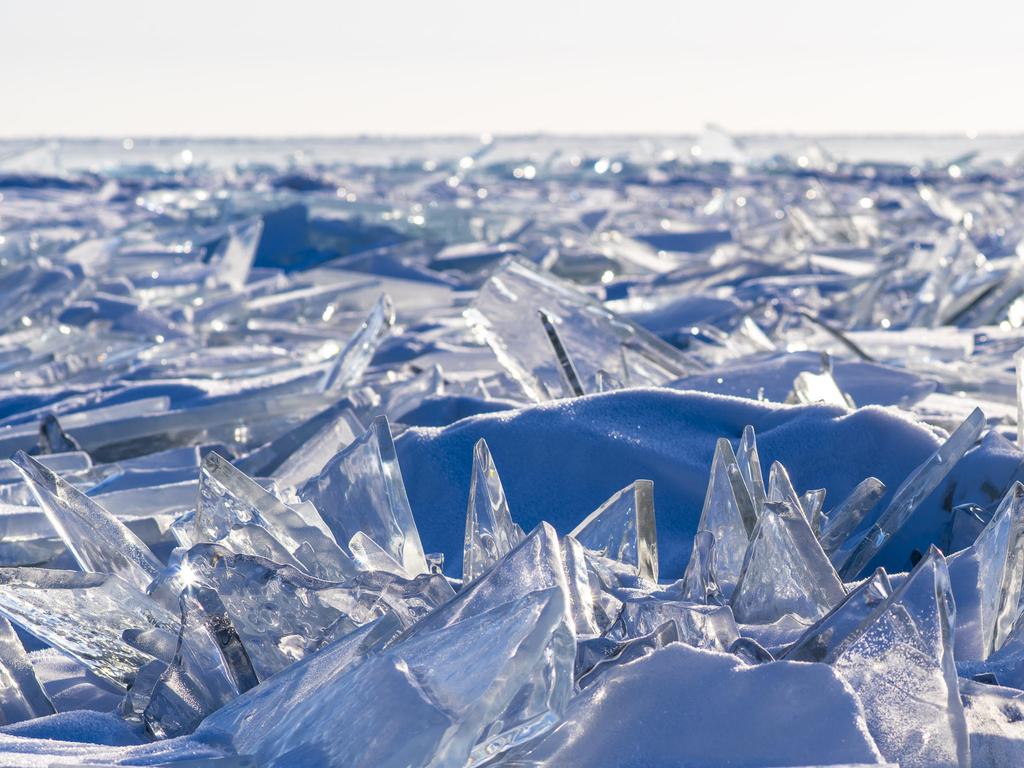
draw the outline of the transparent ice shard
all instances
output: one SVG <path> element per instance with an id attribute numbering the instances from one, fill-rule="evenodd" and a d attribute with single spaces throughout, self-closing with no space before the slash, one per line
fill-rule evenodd
<path id="1" fill-rule="evenodd" d="M 969 765 L 969 739 L 958 687 L 952 647 L 955 610 L 947 569 L 941 553 L 932 546 L 899 588 L 829 655 L 827 660 L 849 682 L 864 706 L 869 730 L 884 758 L 907 768 L 959 767 Z"/>
<path id="2" fill-rule="evenodd" d="M 540 401 L 574 394 L 572 386 L 567 385 L 563 370 L 551 348 L 551 342 L 541 322 L 527 320 L 542 310 L 557 329 L 558 338 L 571 356 L 578 380 L 584 387 L 593 385 L 599 370 L 633 386 L 658 385 L 682 376 L 696 365 L 677 350 L 634 323 L 611 312 L 600 303 L 553 275 L 539 272 L 522 262 L 509 259 L 485 282 L 465 316 L 471 327 L 492 349 L 499 362 L 519 384 L 529 398 Z"/>
<path id="3" fill-rule="evenodd" d="M 350 588 L 343 584 L 318 580 L 292 568 L 253 556 L 232 554 L 216 545 L 200 544 L 189 551 L 181 566 L 188 574 L 188 581 L 212 588 L 220 598 L 247 651 L 257 676 L 263 680 L 319 647 L 329 627 L 340 621 L 350 630 L 376 617 L 384 608 L 378 604 L 379 595 L 358 587 Z M 336 635 L 340 625 L 332 630 Z"/>
<path id="4" fill-rule="evenodd" d="M 884 494 L 886 485 L 874 477 L 867 477 L 856 486 L 841 504 L 834 508 L 828 516 L 827 522 L 821 530 L 820 537 L 822 547 L 826 554 L 832 557 Z M 841 564 L 833 561 L 833 565 L 838 568 Z"/>
<path id="5" fill-rule="evenodd" d="M 7 618 L 0 616 L 0 717 L 6 725 L 53 714 L 55 710 L 52 703 L 44 691 L 37 678 L 31 661 L 22 643 Z"/>
<path id="6" fill-rule="evenodd" d="M 766 495 L 764 480 L 756 440 L 756 436 L 753 426 L 747 425 L 744 429 L 736 456 L 740 472 L 746 484 L 749 495 L 754 505 L 756 513 L 759 517 Z"/>
<path id="7" fill-rule="evenodd" d="M 800 505 L 805 516 L 809 521 L 812 529 L 817 536 L 820 532 L 823 519 L 822 509 L 826 495 L 826 489 L 816 489 L 806 491 L 800 498 Z"/>
<path id="8" fill-rule="evenodd" d="M 163 566 L 147 546 L 120 521 L 91 499 L 22 451 L 18 451 L 10 460 L 18 467 L 42 509 L 83 570 L 116 575 L 143 592 Z"/>
<path id="9" fill-rule="evenodd" d="M 359 421 L 348 399 L 342 399 L 235 462 L 237 468 L 251 477 L 265 477 L 273 475 L 287 485 L 294 486 L 319 473 L 328 459 L 348 445 L 364 432 L 365 428 Z"/>
<path id="10" fill-rule="evenodd" d="M 945 478 L 956 464 L 977 440 L 986 424 L 985 415 L 976 407 L 972 412 L 933 455 L 913 471 L 896 490 L 888 506 L 854 549 L 840 569 L 843 578 L 855 578 L 873 559 L 898 530 L 905 524 L 919 503 L 929 495 Z"/>
<path id="11" fill-rule="evenodd" d="M 516 600 L 529 593 L 558 588 L 566 592 L 567 620 L 573 622 L 561 547 L 555 530 L 548 523 L 541 523 L 514 548 L 479 578 L 466 586 L 452 599 L 410 629 L 409 634 L 433 631 L 501 604 Z"/>
<path id="12" fill-rule="evenodd" d="M 207 716 L 235 698 L 247 688 L 241 689 L 222 653 L 215 626 L 219 618 L 209 616 L 190 589 L 181 594 L 181 625 L 174 654 L 163 670 L 152 689 L 144 694 L 143 699 L 146 705 L 141 714 L 148 731 L 157 738 L 169 738 L 189 733 Z M 257 683 L 250 667 L 250 688 Z M 138 678 L 130 693 L 130 697 L 141 684 Z"/>
<path id="13" fill-rule="evenodd" d="M 557 328 L 549 315 L 541 309 L 538 313 L 539 318 L 550 343 L 559 365 L 567 392 L 574 396 L 583 396 L 585 393 L 574 365 L 558 334 Z"/>
<path id="14" fill-rule="evenodd" d="M 325 375 L 321 388 L 323 392 L 339 392 L 358 383 L 368 367 L 378 347 L 395 323 L 395 311 L 390 297 L 386 294 L 382 294 L 372 308 L 366 319 L 339 353 L 334 363 Z"/>
<path id="15" fill-rule="evenodd" d="M 30 568 L 2 568 L 0 572 L 0 612 L 27 631 L 78 660 L 94 672 L 121 687 L 130 685 L 139 669 L 154 658 L 121 639 L 129 632 L 154 629 L 175 636 L 178 628 L 177 617 L 115 575 Z"/>
<path id="16" fill-rule="evenodd" d="M 699 531 L 695 534 L 690 559 L 683 577 L 679 585 L 683 601 L 709 605 L 722 603 L 722 596 L 715 577 L 716 567 L 716 547 L 714 535 L 707 531 Z"/>
<path id="17" fill-rule="evenodd" d="M 39 453 L 45 455 L 82 451 L 76 440 L 65 432 L 57 418 L 53 413 L 45 413 L 41 419 L 39 430 Z"/>
<path id="18" fill-rule="evenodd" d="M 948 564 L 955 594 L 959 594 L 955 641 L 957 658 L 963 660 L 983 660 L 1002 646 L 1008 637 L 1019 614 L 1022 583 L 1024 576 L 1024 485 L 1016 481 L 1003 498 L 995 513 L 972 546 L 950 558 Z"/>
<path id="19" fill-rule="evenodd" d="M 401 627 L 396 616 L 388 613 L 333 642 L 315 654 L 309 655 L 245 693 L 205 719 L 197 731 L 196 737 L 214 743 L 229 742 L 240 754 L 253 754 L 257 752 L 267 732 L 304 700 L 321 697 L 336 686 L 339 679 L 373 652 L 378 651 L 398 634 Z"/>
<path id="20" fill-rule="evenodd" d="M 532 594 L 435 631 L 405 639 L 349 670 L 315 696 L 308 696 L 267 726 L 253 750 L 263 764 L 277 766 L 308 763 L 385 768 L 413 765 L 436 766 L 475 765 L 541 733 L 556 722 L 571 696 L 573 643 L 571 628 L 567 626 L 563 591 L 554 589 Z M 560 661 L 538 692 L 543 698 L 528 700 L 516 698 L 528 681 L 554 657 Z M 542 703 L 545 711 L 533 713 Z"/>
<path id="21" fill-rule="evenodd" d="M 668 620 L 676 624 L 678 638 L 681 642 L 700 648 L 726 651 L 739 635 L 733 613 L 728 606 L 701 605 L 672 599 L 671 595 L 644 595 L 625 600 L 620 614 L 614 625 L 605 633 L 605 637 L 614 640 L 626 640 L 649 635 Z"/>
<path id="22" fill-rule="evenodd" d="M 848 409 L 852 406 L 847 396 L 843 393 L 831 372 L 814 373 L 805 371 L 798 374 L 794 381 L 792 392 L 786 402 L 809 404 L 819 403 Z"/>
<path id="23" fill-rule="evenodd" d="M 739 576 L 750 535 L 756 523 L 756 514 L 730 443 L 726 438 L 720 438 L 717 442 L 698 530 L 710 532 L 715 537 L 716 559 L 716 579 L 726 598 L 731 594 Z"/>
<path id="24" fill-rule="evenodd" d="M 741 573 L 730 601 L 738 621 L 753 624 L 770 624 L 789 612 L 806 620 L 817 620 L 845 597 L 845 589 L 801 512 L 783 503 L 770 501 L 766 504 L 745 556 Z"/>
<path id="25" fill-rule="evenodd" d="M 226 286 L 236 292 L 242 291 L 247 280 L 262 234 L 264 226 L 262 218 L 257 217 L 251 220 L 230 226 L 228 230 L 228 239 L 224 250 L 216 264 L 213 279 L 214 284 Z"/>
<path id="26" fill-rule="evenodd" d="M 349 542 L 348 547 L 358 568 L 364 571 L 380 571 L 409 577 L 403 567 L 369 536 L 361 531 L 355 534 Z"/>
<path id="27" fill-rule="evenodd" d="M 601 555 L 636 567 L 641 577 L 653 582 L 658 581 L 658 565 L 657 538 L 653 497 L 653 482 L 648 480 L 638 480 L 614 494 L 597 509 L 585 518 L 570 534 L 585 547 Z"/>
<path id="28" fill-rule="evenodd" d="M 406 493 L 387 418 L 378 415 L 364 434 L 330 461 L 317 477 L 310 479 L 299 491 L 300 498 L 310 501 L 319 511 L 338 542 L 348 542 L 360 530 L 368 535 L 411 575 L 428 572 L 425 556 Z"/>
<path id="29" fill-rule="evenodd" d="M 669 619 L 649 634 L 628 640 L 618 641 L 605 637 L 600 637 L 582 641 L 578 645 L 575 659 L 574 674 L 577 689 L 581 690 L 599 680 L 607 672 L 619 665 L 631 662 L 680 639 L 676 622 Z"/>
<path id="30" fill-rule="evenodd" d="M 769 485 L 766 500 L 785 504 L 794 510 L 802 512 L 810 524 L 810 519 L 790 479 L 788 472 L 780 462 L 776 461 L 771 464 L 769 475 Z"/>
<path id="31" fill-rule="evenodd" d="M 501 481 L 486 442 L 481 438 L 474 447 L 464 543 L 462 578 L 466 584 L 476 579 L 487 569 L 504 556 L 524 538 L 525 534 L 519 526 L 513 522 L 505 496 Z"/>
<path id="32" fill-rule="evenodd" d="M 782 660 L 816 662 L 823 662 L 847 636 L 860 626 L 893 592 L 885 569 L 877 569 L 874 574 L 852 590 L 843 601 L 805 631 L 782 655 Z"/>
<path id="33" fill-rule="evenodd" d="M 607 565 L 617 563 L 587 550 L 570 534 L 560 539 L 563 569 L 567 584 L 570 609 L 573 615 L 575 629 L 578 637 L 591 637 L 599 634 L 610 625 L 622 602 L 605 591 Z"/>
<path id="34" fill-rule="evenodd" d="M 355 572 L 355 567 L 351 560 L 319 526 L 309 524 L 303 517 L 215 452 L 210 451 L 203 459 L 200 471 L 199 496 L 191 542 L 202 543 L 222 541 L 235 552 L 267 556 L 273 551 L 275 542 L 310 575 L 323 579 L 338 579 Z M 256 528 L 264 529 L 270 541 L 262 541 Z M 270 557 L 283 563 L 280 557 Z"/>

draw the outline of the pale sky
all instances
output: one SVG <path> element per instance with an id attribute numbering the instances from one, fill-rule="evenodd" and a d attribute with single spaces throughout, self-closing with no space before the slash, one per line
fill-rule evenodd
<path id="1" fill-rule="evenodd" d="M 524 133 L 687 133 L 713 121 L 735 132 L 856 133 L 867 132 L 1024 132 L 1024 3 L 1002 0 L 920 2 L 916 0 L 793 1 L 545 0 L 413 2 L 402 0 L 248 2 L 179 0 L 154 4 L 140 0 L 0 0 L 0 136 L 295 135 Z"/>

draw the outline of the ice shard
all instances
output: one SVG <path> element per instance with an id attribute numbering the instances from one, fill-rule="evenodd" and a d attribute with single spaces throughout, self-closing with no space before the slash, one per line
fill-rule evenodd
<path id="1" fill-rule="evenodd" d="M 299 514 L 215 452 L 210 451 L 203 459 L 200 471 L 199 500 L 194 521 L 193 543 L 214 543 L 229 539 L 241 543 L 242 531 L 247 530 L 258 537 L 257 527 L 265 531 L 270 540 L 258 546 L 228 546 L 236 552 L 267 556 L 275 541 L 310 575 L 323 579 L 338 579 L 355 572 L 355 566 L 335 542 L 316 525 L 311 525 Z"/>
<path id="2" fill-rule="evenodd" d="M 484 571 L 504 556 L 526 536 L 521 528 L 513 522 L 505 496 L 501 481 L 486 442 L 481 438 L 474 447 L 465 534 L 462 576 L 465 584 L 479 577 Z"/>
<path id="3" fill-rule="evenodd" d="M 142 630 L 156 630 L 174 638 L 177 634 L 179 618 L 114 575 L 31 568 L 1 568 L 0 573 L 0 612 L 27 631 L 78 660 L 95 673 L 122 687 L 130 685 L 139 669 L 154 658 L 125 641 L 123 636 Z"/>
<path id="4" fill-rule="evenodd" d="M 823 516 L 822 511 L 827 489 L 813 489 L 805 492 L 800 498 L 800 504 L 805 516 L 809 520 L 812 530 L 819 536 L 823 520 Z"/>
<path id="5" fill-rule="evenodd" d="M 820 532 L 820 539 L 824 552 L 831 557 L 849 537 L 868 513 L 877 503 L 885 492 L 885 485 L 877 478 L 869 477 L 861 481 L 842 502 L 829 513 L 827 521 Z M 834 560 L 833 565 L 839 565 Z"/>
<path id="6" fill-rule="evenodd" d="M 1024 565 L 1024 485 L 1016 481 L 1003 498 L 995 513 L 972 546 L 949 558 L 948 563 L 954 595 L 959 595 L 955 639 L 956 656 L 961 660 L 983 660 L 1003 645 L 1020 613 L 1020 603 Z"/>
<path id="7" fill-rule="evenodd" d="M 648 635 L 621 641 L 612 640 L 606 637 L 595 638 L 580 642 L 577 647 L 574 671 L 577 689 L 582 690 L 602 678 L 604 674 L 618 665 L 631 662 L 680 639 L 676 622 L 669 619 Z"/>
<path id="8" fill-rule="evenodd" d="M 766 492 L 754 428 L 748 424 L 744 429 L 736 456 L 739 468 L 747 487 L 748 492 L 755 508 L 756 514 L 759 515 L 766 499 Z"/>
<path id="9" fill-rule="evenodd" d="M 698 530 L 710 532 L 715 537 L 716 559 L 716 577 L 723 594 L 729 597 L 739 577 L 750 534 L 756 523 L 756 513 L 735 458 L 732 447 L 727 439 L 721 437 L 717 442 Z"/>
<path id="10" fill-rule="evenodd" d="M 684 575 L 679 585 L 683 601 L 701 604 L 721 604 L 722 598 L 716 579 L 716 545 L 714 536 L 709 531 L 698 531 L 695 535 L 690 558 Z"/>
<path id="11" fill-rule="evenodd" d="M 884 569 L 878 569 L 875 573 L 852 590 L 843 601 L 805 631 L 782 655 L 782 660 L 816 662 L 822 662 L 855 630 L 892 594 L 892 587 Z"/>
<path id="12" fill-rule="evenodd" d="M 585 518 L 570 534 L 585 547 L 604 556 L 636 567 L 641 577 L 653 582 L 658 580 L 657 534 L 656 529 L 653 496 L 653 483 L 648 480 L 638 480 L 614 494 L 597 509 Z"/>
<path id="13" fill-rule="evenodd" d="M 934 454 L 911 473 L 896 490 L 888 506 L 853 550 L 839 570 L 844 578 L 855 578 L 874 558 L 897 531 L 901 529 L 921 501 L 929 495 L 949 473 L 953 467 L 976 442 L 986 424 L 985 415 L 976 407 Z"/>
<path id="14" fill-rule="evenodd" d="M 264 229 L 263 218 L 257 217 L 251 220 L 229 226 L 225 248 L 216 263 L 213 284 L 226 286 L 237 293 L 244 288 Z"/>
<path id="15" fill-rule="evenodd" d="M 234 671 L 222 653 L 221 644 L 226 638 L 229 645 L 234 641 L 241 653 L 245 653 L 235 635 L 225 638 L 223 634 L 223 617 L 209 616 L 191 588 L 181 595 L 181 624 L 174 655 L 166 664 L 151 690 L 144 693 L 145 708 L 140 712 L 148 731 L 158 738 L 168 738 L 192 732 L 204 718 L 248 689 L 240 686 Z M 250 666 L 246 678 L 249 687 L 257 684 Z M 129 695 L 134 695 L 141 682 L 138 678 Z"/>
<path id="16" fill-rule="evenodd" d="M 572 632 L 567 625 L 563 591 L 554 589 L 532 594 L 439 629 L 399 641 L 391 649 L 349 669 L 333 684 L 304 699 L 270 724 L 253 746 L 255 754 L 264 765 L 275 766 L 316 763 L 383 768 L 413 765 L 451 766 L 476 765 L 548 729 L 558 718 L 571 694 Z M 515 696 L 551 657 L 564 658 L 562 678 L 549 680 L 545 700 L 519 701 Z M 546 704 L 545 712 L 525 721 L 506 721 L 512 707 L 529 707 Z"/>
<path id="17" fill-rule="evenodd" d="M 820 403 L 847 409 L 852 407 L 851 403 L 842 391 L 831 372 L 814 373 L 805 371 L 798 374 L 793 384 L 793 390 L 786 402 L 808 404 Z"/>
<path id="18" fill-rule="evenodd" d="M 667 621 L 671 621 L 676 625 L 678 640 L 694 647 L 726 651 L 738 637 L 739 633 L 732 610 L 726 606 L 701 605 L 677 600 L 670 594 L 647 594 L 625 600 L 619 616 L 614 625 L 605 633 L 604 637 L 618 641 L 633 639 L 650 634 Z"/>
<path id="19" fill-rule="evenodd" d="M 368 430 L 327 464 L 318 476 L 309 480 L 299 491 L 300 498 L 310 501 L 319 511 L 338 542 L 348 542 L 360 530 L 368 535 L 411 575 L 429 572 L 423 549 L 406 493 L 387 418 L 381 415 L 375 418 Z"/>
<path id="20" fill-rule="evenodd" d="M 375 352 L 394 324 L 395 320 L 395 313 L 392 301 L 387 294 L 382 294 L 374 305 L 366 319 L 338 354 L 331 368 L 326 373 L 320 389 L 325 392 L 339 392 L 359 382 L 369 365 Z"/>
<path id="21" fill-rule="evenodd" d="M 846 679 L 862 701 L 869 729 L 883 757 L 906 768 L 959 768 L 970 764 L 968 733 L 959 692 L 952 648 L 955 611 L 946 564 L 940 552 L 932 546 L 900 587 L 825 659 Z"/>
<path id="22" fill-rule="evenodd" d="M 0 717 L 5 725 L 53 714 L 55 710 L 53 704 L 40 684 L 31 661 L 22 643 L 7 618 L 0 616 Z"/>
<path id="23" fill-rule="evenodd" d="M 46 455 L 81 451 L 81 447 L 76 440 L 65 432 L 57 418 L 53 413 L 45 413 L 40 421 L 38 450 L 41 455 Z"/>
<path id="24" fill-rule="evenodd" d="M 770 624 L 789 612 L 806 620 L 817 620 L 845 597 L 845 589 L 802 513 L 783 503 L 768 501 L 746 551 L 742 569 L 730 602 L 739 622 Z"/>
<path id="25" fill-rule="evenodd" d="M 43 511 L 83 570 L 116 575 L 143 592 L 162 567 L 161 563 L 147 546 L 119 520 L 104 509 L 100 505 L 28 455 L 20 450 L 11 460 L 18 467 Z"/>
<path id="26" fill-rule="evenodd" d="M 353 410 L 351 401 L 346 398 L 321 411 L 288 431 L 234 462 L 237 468 L 251 477 L 264 477 L 273 475 L 284 483 L 293 486 L 317 474 L 331 457 L 348 445 L 366 430 Z"/>
<path id="27" fill-rule="evenodd" d="M 572 359 L 579 381 L 584 387 L 595 380 L 600 370 L 634 386 L 662 384 L 682 375 L 695 364 L 674 348 L 627 319 L 616 315 L 571 285 L 550 274 L 538 272 L 526 264 L 509 259 L 493 274 L 480 290 L 466 317 L 470 325 L 492 349 L 499 362 L 519 384 L 532 400 L 545 400 L 574 394 L 572 386 L 567 385 L 563 370 L 551 348 L 548 335 L 540 322 L 526 322 L 524 318 L 535 318 L 541 309 L 557 329 L 558 337 Z"/>
<path id="28" fill-rule="evenodd" d="M 233 554 L 215 545 L 201 544 L 190 549 L 181 566 L 189 575 L 188 581 L 212 588 L 220 598 L 247 651 L 259 679 L 263 680 L 319 647 L 329 627 L 340 621 L 346 624 L 349 630 L 376 617 L 383 609 L 378 600 L 379 596 L 371 591 L 316 579 L 292 568 L 253 556 Z M 332 630 L 336 634 L 341 625 Z"/>
<path id="29" fill-rule="evenodd" d="M 785 504 L 792 509 L 803 513 L 810 525 L 811 519 L 792 483 L 787 470 L 780 462 L 776 461 L 771 464 L 769 475 L 769 485 L 766 500 Z"/>
<path id="30" fill-rule="evenodd" d="M 240 754 L 255 754 L 260 748 L 268 731 L 279 723 L 285 713 L 291 713 L 304 699 L 319 698 L 335 687 L 344 674 L 363 661 L 370 653 L 379 651 L 398 634 L 401 627 L 396 616 L 388 613 L 324 647 L 320 652 L 308 656 L 238 697 L 205 719 L 196 733 L 196 738 L 213 743 L 230 743 Z"/>

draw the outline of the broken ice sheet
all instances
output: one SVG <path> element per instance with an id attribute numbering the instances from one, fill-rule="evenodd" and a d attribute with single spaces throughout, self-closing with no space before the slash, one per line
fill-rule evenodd
<path id="1" fill-rule="evenodd" d="M 949 558 L 948 563 L 954 594 L 959 595 L 955 639 L 957 660 L 983 660 L 1003 645 L 1020 613 L 1021 586 L 1024 575 L 1024 485 L 1016 481 L 1004 496 L 992 518 L 970 547 Z"/>
<path id="2" fill-rule="evenodd" d="M 17 465 L 42 509 L 81 567 L 87 571 L 114 574 L 143 591 L 162 568 L 162 564 L 147 546 L 120 521 L 87 496 L 20 450 L 11 460 Z"/>
<path id="3" fill-rule="evenodd" d="M 358 383 L 368 367 L 375 352 L 395 322 L 395 313 L 393 304 L 388 294 L 382 294 L 374 305 L 366 319 L 339 353 L 330 369 L 326 373 L 321 387 L 324 392 L 339 391 Z"/>
<path id="4" fill-rule="evenodd" d="M 638 480 L 614 494 L 580 523 L 570 534 L 585 547 L 601 555 L 636 567 L 641 577 L 656 583 L 658 579 L 657 539 L 653 495 L 653 483 L 648 480 Z"/>
<path id="5" fill-rule="evenodd" d="M 683 600 L 700 604 L 720 604 L 722 600 L 721 593 L 716 580 L 716 545 L 714 536 L 710 532 L 701 530 L 695 534 L 692 551 L 685 573 L 678 586 Z"/>
<path id="6" fill-rule="evenodd" d="M 388 422 L 384 415 L 374 419 L 369 429 L 354 442 L 334 457 L 315 478 L 311 478 L 299 491 L 300 498 L 310 501 L 319 511 L 338 542 L 349 542 L 354 535 L 361 531 L 369 536 L 412 576 L 429 571 L 423 549 L 406 493 Z"/>
<path id="7" fill-rule="evenodd" d="M 803 633 L 785 652 L 782 659 L 796 661 L 823 662 L 833 650 L 866 620 L 879 605 L 892 594 L 892 588 L 884 569 L 878 569 L 873 575 L 851 590 L 845 599 Z"/>
<path id="8" fill-rule="evenodd" d="M 263 555 L 267 548 L 236 546 L 244 541 L 239 536 L 239 528 L 262 528 L 273 542 L 277 543 L 310 575 L 323 579 L 338 579 L 355 571 L 353 563 L 330 537 L 316 526 L 310 525 L 300 515 L 212 450 L 204 458 L 200 469 L 199 504 L 196 510 L 192 539 L 194 543 L 217 542 L 228 538 L 237 544 L 229 547 L 241 553 Z"/>
<path id="9" fill-rule="evenodd" d="M 830 512 L 820 534 L 820 539 L 824 552 L 831 557 L 848 538 L 870 510 L 874 507 L 885 492 L 885 485 L 875 477 L 868 477 L 859 483 L 843 502 L 842 502 Z"/>
<path id="10" fill-rule="evenodd" d="M 632 386 L 658 385 L 679 377 L 694 365 L 680 352 L 628 320 L 616 315 L 576 288 L 550 274 L 538 272 L 520 261 L 509 259 L 484 283 L 466 316 L 467 320 L 493 350 L 500 364 L 506 368 L 531 399 L 538 401 L 577 394 L 566 386 L 564 374 L 541 322 L 525 322 L 542 310 L 557 328 L 559 338 L 570 356 L 583 386 L 596 380 L 600 370 Z"/>
<path id="11" fill-rule="evenodd" d="M 786 504 L 790 509 L 802 512 L 810 525 L 811 519 L 806 510 L 790 479 L 788 472 L 780 462 L 776 461 L 771 464 L 769 475 L 769 485 L 766 500 Z"/>
<path id="12" fill-rule="evenodd" d="M 756 436 L 753 426 L 747 425 L 744 429 L 736 456 L 740 472 L 747 486 L 747 489 L 755 508 L 756 514 L 760 515 L 766 496 L 765 487 L 756 440 Z"/>
<path id="13" fill-rule="evenodd" d="M 366 660 L 282 714 L 247 747 L 266 765 L 281 766 L 311 761 L 350 766 L 475 765 L 551 727 L 566 705 L 570 694 L 573 645 L 571 628 L 567 625 L 563 591 L 552 589 L 532 594 L 435 630 L 400 640 L 387 651 Z M 529 705 L 527 701 L 517 702 L 516 695 L 551 657 L 560 658 L 561 678 L 548 680 L 543 719 L 518 722 L 512 734 L 504 730 L 511 707 Z"/>
<path id="14" fill-rule="evenodd" d="M 474 446 L 465 533 L 462 578 L 467 584 L 477 578 L 488 568 L 504 556 L 524 538 L 524 532 L 512 519 L 501 481 L 486 442 L 481 438 Z"/>
<path id="15" fill-rule="evenodd" d="M 379 615 L 378 594 L 342 584 L 315 579 L 293 568 L 254 556 L 236 554 L 212 544 L 200 544 L 190 549 L 180 567 L 188 573 L 187 581 L 210 587 L 216 591 L 246 648 L 258 677 L 263 680 L 316 649 L 331 626 L 340 621 L 351 629 Z"/>
<path id="16" fill-rule="evenodd" d="M 749 535 L 756 523 L 756 513 L 729 441 L 721 437 L 717 442 L 698 530 L 710 532 L 715 537 L 716 557 L 716 579 L 725 597 L 729 597 L 738 580 L 749 540 Z"/>
<path id="17" fill-rule="evenodd" d="M 577 688 L 581 690 L 597 681 L 608 671 L 618 664 L 628 663 L 679 639 L 676 621 L 668 620 L 648 635 L 621 641 L 612 640 L 606 637 L 595 638 L 579 642 L 577 648 L 574 673 Z"/>
<path id="18" fill-rule="evenodd" d="M 126 633 L 154 629 L 173 637 L 177 635 L 179 618 L 114 575 L 31 568 L 2 568 L 0 572 L 0 612 L 27 631 L 78 660 L 94 672 L 123 688 L 130 685 L 139 669 L 154 658 L 122 640 Z"/>
<path id="19" fill-rule="evenodd" d="M 897 590 L 871 613 L 826 659 L 849 682 L 864 706 L 869 730 L 884 757 L 907 768 L 958 767 L 969 764 L 968 734 L 957 683 L 952 647 L 955 611 L 946 564 L 940 552 L 932 547 Z"/>
<path id="20" fill-rule="evenodd" d="M 817 620 L 845 597 L 845 589 L 801 512 L 784 503 L 769 501 L 765 506 L 746 553 L 741 573 L 730 601 L 738 621 L 746 623 L 771 623 L 789 612 L 803 619 Z"/>
<path id="21" fill-rule="evenodd" d="M 43 717 L 54 713 L 54 707 L 37 678 L 30 659 L 22 643 L 7 618 L 0 616 L 0 717 L 5 725 L 39 717 Z"/>
<path id="22" fill-rule="evenodd" d="M 217 285 L 224 285 L 236 292 L 242 290 L 246 282 L 264 227 L 262 218 L 257 217 L 249 221 L 229 226 L 227 242 L 215 265 L 215 271 L 211 281 Z"/>
<path id="23" fill-rule="evenodd" d="M 168 738 L 192 732 L 202 719 L 256 684 L 256 678 L 244 648 L 225 616 L 208 614 L 196 593 L 205 588 L 190 588 L 182 593 L 180 600 L 181 622 L 176 649 L 151 690 L 142 692 L 145 706 L 141 714 L 149 732 L 158 738 Z M 135 696 L 141 683 L 138 678 L 129 695 L 129 700 Z M 245 665 L 240 674 L 238 661 Z"/>
<path id="24" fill-rule="evenodd" d="M 897 489 L 887 507 L 843 562 L 836 566 L 843 578 L 854 578 L 869 564 L 896 532 L 902 528 L 917 507 L 945 478 L 955 465 L 974 444 L 987 423 L 981 409 L 975 408 L 967 418 L 933 454 L 910 474 Z"/>

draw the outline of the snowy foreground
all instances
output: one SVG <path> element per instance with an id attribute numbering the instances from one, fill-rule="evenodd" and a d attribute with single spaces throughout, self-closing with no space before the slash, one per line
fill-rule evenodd
<path id="1" fill-rule="evenodd" d="M 641 140 L 614 152 L 563 143 L 432 142 L 322 156 L 279 145 L 78 145 L 68 163 L 59 146 L 0 147 L 0 766 L 9 766 L 633 766 L 1024 766 L 1024 480 L 1014 356 L 1024 340 L 1024 165 L 978 154 L 915 164 L 837 160 L 816 144 L 754 154 L 716 130 L 683 154 Z"/>

